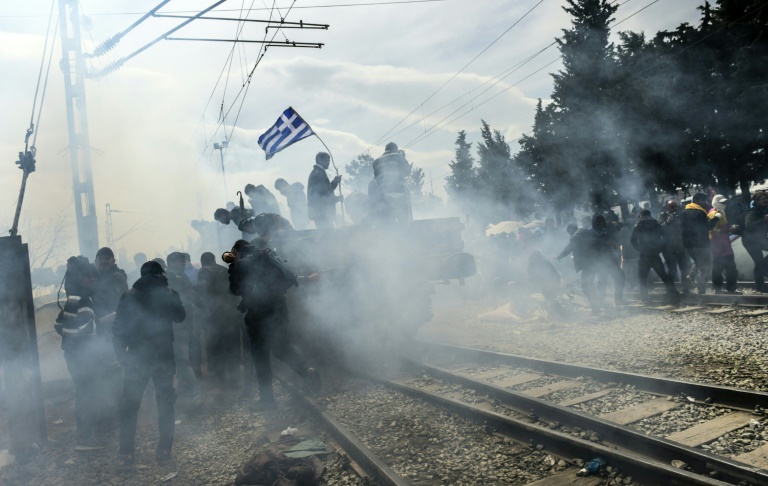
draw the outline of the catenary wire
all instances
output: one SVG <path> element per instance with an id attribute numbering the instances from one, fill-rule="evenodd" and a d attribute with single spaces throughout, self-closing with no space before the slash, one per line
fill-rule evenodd
<path id="1" fill-rule="evenodd" d="M 43 89 L 41 95 L 40 103 L 38 108 L 37 119 L 31 147 L 36 147 L 36 141 L 40 127 L 40 123 L 47 87 L 53 57 L 53 50 L 56 40 L 56 36 L 59 26 L 60 19 L 57 15 L 57 20 L 54 28 L 53 39 L 51 43 L 51 53 L 48 58 L 48 65 L 47 63 L 45 78 L 43 84 Z"/>
<path id="2" fill-rule="evenodd" d="M 26 146 L 25 151 L 29 148 L 28 144 L 30 131 L 34 131 L 34 119 L 35 113 L 43 71 L 46 55 L 48 51 L 48 44 L 50 32 L 50 28 L 53 17 L 53 13 L 55 4 L 55 0 L 52 0 L 49 14 L 49 18 L 46 30 L 46 34 L 43 53 L 40 66 L 31 113 L 30 120 L 29 130 L 26 136 L 25 143 Z M 51 52 L 53 49 L 53 43 L 51 46 Z M 57 21 L 57 27 L 58 25 L 58 19 Z M 52 56 L 52 51 L 50 55 Z"/>
<path id="3" fill-rule="evenodd" d="M 557 44 L 557 39 L 533 54 L 522 61 L 515 64 L 493 77 L 488 79 L 476 87 L 436 109 L 421 119 L 413 122 L 409 125 L 390 135 L 390 137 L 394 137 L 406 131 L 416 125 L 425 121 L 425 119 L 434 115 L 467 96 L 472 97 L 473 92 L 491 82 L 494 82 L 491 87 L 495 86 L 501 81 L 517 71 L 524 66 L 549 49 Z M 617 6 L 622 6 L 632 0 L 626 0 Z M 485 88 L 480 94 L 487 92 L 489 90 Z M 374 143 L 366 152 L 376 145 Z M 618 23 L 626 21 L 629 17 L 628 17 Z"/>
<path id="4" fill-rule="evenodd" d="M 445 123 L 445 121 L 463 108 L 472 103 L 483 94 L 501 81 L 501 79 L 468 102 L 463 105 L 439 121 L 428 130 L 409 142 L 405 147 L 408 148 L 434 134 L 437 130 L 450 124 L 487 103 L 507 91 L 536 74 L 540 72 L 547 67 L 562 59 L 562 55 L 551 61 L 530 74 L 478 104 L 471 107 L 471 109 Z M 611 29 L 628 20 L 661 0 L 654 0 L 614 24 Z M 516 140 L 522 140 L 522 136 Z"/>
<path id="5" fill-rule="evenodd" d="M 397 1 L 387 1 L 360 3 L 340 4 L 313 5 L 307 6 L 295 6 L 290 8 L 297 9 L 341 8 L 354 7 L 381 6 L 389 5 L 431 3 L 453 1 L 451 0 L 401 0 Z M 93 16 L 111 16 L 134 15 L 144 15 L 146 12 L 105 12 L 90 14 Z M 44 17 L 43 15 L 33 14 L 25 15 L 0 15 L 0 18 L 27 18 Z M 169 14 L 177 14 L 192 13 L 197 12 L 192 10 L 178 10 L 176 11 L 168 11 Z M 216 12 L 231 12 L 238 11 L 238 9 L 220 9 Z M 266 11 L 271 10 L 268 8 L 256 8 L 255 11 Z"/>
<path id="6" fill-rule="evenodd" d="M 527 11 L 509 27 L 476 55 L 458 71 L 456 72 L 436 90 L 418 105 L 407 115 L 399 121 L 375 142 L 364 152 L 368 152 L 374 146 L 379 144 L 390 135 L 390 133 L 409 118 L 421 107 L 431 99 L 475 61 L 480 57 L 503 37 L 508 33 L 543 2 L 545 0 L 539 0 L 532 8 Z"/>

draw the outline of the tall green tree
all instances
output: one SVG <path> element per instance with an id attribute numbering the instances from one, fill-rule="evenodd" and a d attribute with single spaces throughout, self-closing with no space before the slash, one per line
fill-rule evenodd
<path id="1" fill-rule="evenodd" d="M 349 163 L 345 165 L 344 169 L 347 174 L 346 183 L 353 190 L 368 194 L 368 186 L 374 176 L 373 167 L 374 158 L 366 152 L 359 155 Z M 410 172 L 406 179 L 406 186 L 412 196 L 420 196 L 422 192 L 425 176 L 423 169 L 411 164 Z"/>
<path id="2" fill-rule="evenodd" d="M 476 180 L 477 176 L 476 172 L 475 161 L 471 153 L 472 144 L 466 141 L 466 133 L 463 129 L 458 134 L 455 144 L 455 158 L 448 164 L 451 172 L 445 179 L 445 189 L 451 198 L 456 199 L 472 197 L 472 194 L 475 190 L 477 184 Z"/>
<path id="3" fill-rule="evenodd" d="M 524 191 L 524 175 L 511 156 L 510 148 L 500 131 L 491 129 L 485 121 L 481 120 L 482 124 L 481 131 L 482 142 L 477 143 L 478 157 L 479 161 L 477 171 L 478 196 L 488 204 L 487 213 L 490 222 L 521 217 L 530 211 L 532 201 Z"/>
<path id="4" fill-rule="evenodd" d="M 345 179 L 346 183 L 352 190 L 361 192 L 367 195 L 368 189 L 368 185 L 373 177 L 373 163 L 374 159 L 369 153 L 364 153 L 359 155 L 349 163 L 345 165 L 344 169 L 347 175 Z"/>

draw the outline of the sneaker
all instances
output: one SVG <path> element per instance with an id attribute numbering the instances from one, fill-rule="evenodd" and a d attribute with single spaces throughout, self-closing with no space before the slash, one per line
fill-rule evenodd
<path id="1" fill-rule="evenodd" d="M 686 276 L 683 280 L 683 284 L 686 289 L 691 289 L 694 287 L 694 283 L 693 279 L 689 276 Z"/>
<path id="2" fill-rule="evenodd" d="M 172 460 L 171 449 L 158 449 L 156 453 L 156 459 L 157 463 L 162 465 L 168 463 Z"/>
<path id="3" fill-rule="evenodd" d="M 732 290 L 730 291 L 726 291 L 727 294 L 732 295 L 742 295 L 744 294 L 740 291 L 736 290 Z"/>
<path id="4" fill-rule="evenodd" d="M 92 437 L 88 437 L 90 438 L 78 440 L 75 447 L 75 451 L 91 451 L 103 449 L 107 446 L 99 441 Z"/>
<path id="5" fill-rule="evenodd" d="M 307 375 L 304 380 L 303 391 L 308 394 L 313 394 L 319 392 L 322 385 L 319 373 L 315 368 L 308 368 Z"/>
<path id="6" fill-rule="evenodd" d="M 724 290 L 720 289 L 716 289 L 715 288 L 714 293 L 719 295 L 727 293 Z"/>
<path id="7" fill-rule="evenodd" d="M 117 468 L 121 470 L 129 470 L 135 467 L 136 463 L 134 453 L 129 453 L 127 454 L 118 454 L 117 461 Z"/>
<path id="8" fill-rule="evenodd" d="M 259 399 L 259 400 L 251 404 L 249 408 L 251 412 L 261 412 L 265 411 L 274 410 L 277 408 L 276 403 L 274 399 L 268 400 Z"/>

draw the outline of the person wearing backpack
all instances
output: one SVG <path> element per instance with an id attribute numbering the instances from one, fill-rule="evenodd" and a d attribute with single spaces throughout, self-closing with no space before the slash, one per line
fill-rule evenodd
<path id="1" fill-rule="evenodd" d="M 238 240 L 233 247 L 231 253 L 234 259 L 229 268 L 229 281 L 231 293 L 242 297 L 238 310 L 245 311 L 244 321 L 248 330 L 259 389 L 259 401 L 251 407 L 254 412 L 276 408 L 273 390 L 270 357 L 271 353 L 288 365 L 304 379 L 304 389 L 309 393 L 316 392 L 320 386 L 320 379 L 317 370 L 308 366 L 298 347 L 291 341 L 289 333 L 289 318 L 286 296 L 287 290 L 298 285 L 299 280 L 314 280 L 318 276 L 298 277 L 288 265 L 273 251 L 266 247 L 266 242 L 257 240 L 261 248 L 257 248 L 244 240 Z"/>
<path id="2" fill-rule="evenodd" d="M 638 271 L 639 288 L 641 300 L 646 301 L 648 297 L 648 274 L 652 268 L 665 284 L 668 293 L 677 294 L 673 278 L 666 271 L 659 255 L 665 246 L 666 240 L 663 229 L 659 222 L 652 218 L 649 210 L 645 209 L 640 212 L 640 219 L 633 229 L 630 239 L 631 245 L 639 252 Z"/>
<path id="3" fill-rule="evenodd" d="M 62 348 L 67 366 L 73 381 L 75 390 L 75 400 L 74 411 L 76 426 L 76 440 L 75 451 L 89 451 L 102 449 L 106 446 L 95 439 L 94 434 L 99 413 L 104 404 L 102 384 L 103 372 L 100 360 L 101 339 L 97 337 L 95 317 L 92 298 L 98 278 L 98 271 L 83 257 L 70 257 L 67 261 L 67 267 L 64 283 L 67 300 L 59 314 L 53 327 L 62 338 Z"/>

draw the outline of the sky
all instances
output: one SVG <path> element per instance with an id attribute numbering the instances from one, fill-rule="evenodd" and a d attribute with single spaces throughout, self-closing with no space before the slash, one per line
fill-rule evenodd
<path id="1" fill-rule="evenodd" d="M 196 234 L 189 226 L 191 219 L 212 219 L 212 212 L 248 183 L 272 187 L 276 177 L 305 183 L 317 153 L 326 149 L 314 136 L 297 143 L 267 161 L 256 140 L 291 105 L 328 146 L 339 169 L 364 151 L 376 157 L 391 140 L 405 150 L 408 159 L 427 173 L 425 188 L 444 198 L 443 177 L 448 174 L 457 133 L 466 129 L 469 142 L 477 142 L 482 119 L 501 132 L 516 152 L 516 139 L 531 128 L 537 98 L 547 99 L 552 89 L 551 73 L 559 69 L 559 52 L 553 46 L 522 66 L 517 65 L 550 44 L 570 23 L 563 0 L 440 0 L 388 2 L 393 0 L 226 0 L 207 16 L 272 20 L 328 24 L 329 30 L 268 29 L 262 24 L 197 19 L 171 37 L 234 39 L 241 28 L 239 39 L 324 43 L 321 49 L 272 47 L 263 52 L 258 43 L 240 43 L 233 51 L 231 42 L 161 41 L 129 60 L 117 72 L 85 82 L 100 245 L 105 243 L 105 204 L 123 212 L 112 214 L 116 250 L 162 255 L 171 247 L 185 249 Z M 15 165 L 30 119 L 52 1 L 28 0 L 0 3 L 0 96 L 3 108 L 0 135 L 0 232 L 11 227 L 22 174 Z M 20 228 L 23 239 L 38 248 L 50 240 L 56 221 L 63 222 L 61 255 L 78 253 L 74 214 L 63 77 L 58 65 L 62 53 L 58 35 L 56 40 L 37 138 L 37 171 L 30 176 Z M 622 30 L 643 31 L 649 36 L 685 22 L 697 24 L 699 0 L 627 0 L 617 9 L 615 33 Z M 84 52 L 125 29 L 162 0 L 80 0 Z M 177 18 L 149 18 L 124 36 L 114 49 L 88 63 L 91 73 L 130 54 L 184 21 Z M 171 0 L 159 10 L 174 15 L 193 15 L 216 1 Z M 212 144 L 229 139 L 229 147 L 220 154 Z M 243 85 L 253 69 L 250 85 Z"/>

